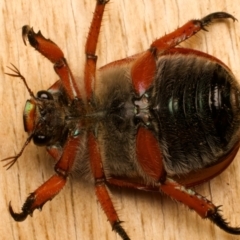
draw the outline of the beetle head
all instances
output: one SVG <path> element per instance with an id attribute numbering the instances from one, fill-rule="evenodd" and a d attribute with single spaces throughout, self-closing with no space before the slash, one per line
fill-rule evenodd
<path id="1" fill-rule="evenodd" d="M 23 116 L 24 124 L 24 128 L 27 133 L 32 136 L 33 140 L 35 144 L 41 146 L 46 145 L 50 145 L 56 141 L 61 135 L 64 128 L 65 116 L 64 112 L 59 103 L 52 94 L 48 91 L 39 91 L 36 97 L 27 100 L 24 110 Z"/>

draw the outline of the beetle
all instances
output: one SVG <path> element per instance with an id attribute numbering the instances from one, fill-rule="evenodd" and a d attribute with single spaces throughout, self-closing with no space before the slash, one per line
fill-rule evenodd
<path id="1" fill-rule="evenodd" d="M 20 213 L 15 213 L 10 203 L 9 208 L 11 216 L 17 221 L 22 221 L 36 209 L 40 208 L 63 188 L 70 173 L 76 171 L 90 179 L 95 185 L 96 195 L 113 229 L 124 239 L 130 239 L 123 228 L 109 196 L 107 185 L 111 185 L 156 192 L 162 192 L 193 209 L 202 217 L 209 219 L 222 229 L 233 234 L 240 234 L 240 228 L 231 227 L 222 217 L 217 206 L 191 189 L 191 187 L 209 180 L 222 172 L 233 160 L 239 148 L 239 87 L 235 78 L 229 68 L 217 58 L 196 50 L 178 47 L 178 45 L 201 30 L 205 30 L 208 24 L 218 19 L 236 18 L 226 12 L 218 12 L 210 14 L 200 20 L 192 20 L 176 30 L 153 42 L 147 51 L 109 64 L 96 71 L 96 46 L 105 5 L 108 1 L 98 0 L 96 6 L 85 49 L 86 59 L 84 78 L 85 93 L 80 92 L 75 79 L 60 48 L 53 42 L 43 37 L 40 32 L 36 33 L 28 25 L 22 28 L 24 44 L 28 40 L 30 45 L 52 62 L 55 70 L 60 79 L 46 91 L 39 91 L 36 96 L 31 91 L 24 77 L 14 65 L 10 68 L 13 72 L 8 75 L 21 78 L 28 90 L 31 97 L 26 103 L 24 110 L 24 129 L 29 135 L 21 151 L 15 156 L 4 159 L 8 168 L 12 166 L 21 155 L 24 149 L 31 140 L 37 145 L 46 146 L 49 153 L 56 161 L 55 174 L 27 198 Z"/>

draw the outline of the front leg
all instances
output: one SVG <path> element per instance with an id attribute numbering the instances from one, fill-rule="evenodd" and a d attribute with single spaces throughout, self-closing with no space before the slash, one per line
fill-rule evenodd
<path id="1" fill-rule="evenodd" d="M 15 221 L 24 221 L 28 215 L 31 215 L 35 209 L 41 209 L 44 204 L 49 200 L 51 200 L 54 196 L 58 194 L 58 193 L 64 186 L 66 182 L 66 177 L 62 175 L 55 174 L 47 181 L 36 190 L 28 196 L 22 208 L 22 212 L 20 213 L 15 213 L 12 208 L 11 203 L 9 205 L 9 211 L 11 215 Z"/>
<path id="2" fill-rule="evenodd" d="M 78 88 L 75 80 L 62 51 L 56 44 L 49 39 L 47 39 L 42 35 L 40 31 L 37 33 L 34 32 L 33 29 L 26 25 L 22 27 L 22 35 L 24 43 L 26 44 L 26 40 L 25 39 L 27 38 L 32 47 L 33 47 L 44 56 L 54 64 L 54 69 L 60 78 L 69 98 L 72 100 L 77 97 L 77 98 L 81 98 L 80 92 Z"/>
<path id="3" fill-rule="evenodd" d="M 36 190 L 32 193 L 29 196 L 26 200 L 22 208 L 22 212 L 18 213 L 15 213 L 12 208 L 11 204 L 9 204 L 9 210 L 11 215 L 15 221 L 24 221 L 28 215 L 32 215 L 32 214 L 35 209 L 41 209 L 44 204 L 49 200 L 50 200 L 60 192 L 67 182 L 67 178 L 70 172 L 71 172 L 72 166 L 75 160 L 78 147 L 81 141 L 81 137 L 80 136 L 76 137 L 70 137 L 65 145 L 64 150 L 60 159 L 55 166 L 56 175 L 54 175 L 47 181 Z"/>

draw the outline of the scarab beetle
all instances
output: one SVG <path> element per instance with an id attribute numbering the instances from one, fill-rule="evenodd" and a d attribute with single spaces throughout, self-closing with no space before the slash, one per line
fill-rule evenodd
<path id="1" fill-rule="evenodd" d="M 96 195 L 113 229 L 125 240 L 130 238 L 123 228 L 109 195 L 107 185 L 111 185 L 156 192 L 162 192 L 194 210 L 203 218 L 207 218 L 226 232 L 233 234 L 240 234 L 240 228 L 230 226 L 222 217 L 217 206 L 191 189 L 191 187 L 209 180 L 222 172 L 233 160 L 239 148 L 240 114 L 240 88 L 230 69 L 221 61 L 213 56 L 196 50 L 178 47 L 180 43 L 202 30 L 215 20 L 229 18 L 235 21 L 235 17 L 225 12 L 216 12 L 208 15 L 200 20 L 191 20 L 173 32 L 155 40 L 145 52 L 110 63 L 96 71 L 97 56 L 95 54 L 102 18 L 107 0 L 97 0 L 96 6 L 85 48 L 86 61 L 84 75 L 85 94 L 81 92 L 61 50 L 54 42 L 43 37 L 40 31 L 36 33 L 28 25 L 21 28 L 24 44 L 28 40 L 31 46 L 53 63 L 55 71 L 60 79 L 46 91 L 39 91 L 35 96 L 30 89 L 24 77 L 14 65 L 10 68 L 13 72 L 7 74 L 22 79 L 32 99 L 27 100 L 24 110 L 24 127 L 29 136 L 21 151 L 16 156 L 3 159 L 8 162 L 6 166 L 11 167 L 21 155 L 24 149 L 31 140 L 37 145 L 46 146 L 48 152 L 56 161 L 54 175 L 27 197 L 20 213 L 15 213 L 10 203 L 9 208 L 11 216 L 17 221 L 22 221 L 36 209 L 40 208 L 63 188 L 70 173 L 77 171 L 80 175 L 88 177 L 95 185 Z"/>

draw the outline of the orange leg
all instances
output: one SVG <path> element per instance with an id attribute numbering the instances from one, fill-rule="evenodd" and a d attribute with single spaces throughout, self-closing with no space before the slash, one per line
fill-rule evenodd
<path id="1" fill-rule="evenodd" d="M 205 27 L 210 24 L 214 20 L 230 18 L 236 20 L 233 16 L 227 13 L 223 12 L 217 12 L 208 15 L 200 20 L 192 20 L 188 22 L 184 25 L 173 32 L 164 36 L 164 37 L 158 39 L 152 43 L 149 50 L 145 52 L 142 56 L 137 59 L 132 68 L 131 73 L 134 88 L 137 93 L 141 95 L 149 88 L 152 82 L 156 69 L 156 65 L 155 61 L 158 56 L 162 55 L 182 42 L 186 40 L 194 35 L 201 30 L 205 30 Z"/>
<path id="2" fill-rule="evenodd" d="M 186 188 L 174 181 L 170 179 L 167 179 L 165 183 L 160 186 L 160 190 L 172 198 L 180 202 L 181 202 L 187 206 L 191 209 L 195 210 L 202 218 L 207 218 L 211 220 L 212 222 L 225 231 L 229 233 L 234 234 L 240 235 L 240 228 L 238 227 L 235 228 L 228 225 L 228 223 L 222 216 L 219 212 L 219 207 L 217 207 L 210 201 L 204 197 L 200 195 L 194 191 Z"/>
<path id="3" fill-rule="evenodd" d="M 191 37 L 201 30 L 203 30 L 208 31 L 204 28 L 213 22 L 213 20 L 217 20 L 230 18 L 234 20 L 237 20 L 233 16 L 227 13 L 223 12 L 217 12 L 208 15 L 200 20 L 191 20 L 184 25 L 173 32 L 164 36 L 164 37 L 158 39 L 151 44 L 150 50 L 153 52 L 157 51 L 157 55 L 162 54 L 169 49 L 174 47 Z"/>
<path id="4" fill-rule="evenodd" d="M 88 138 L 88 145 L 91 169 L 95 180 L 95 189 L 96 195 L 102 207 L 102 208 L 106 215 L 114 231 L 115 231 L 125 240 L 130 240 L 130 239 L 125 231 L 121 226 L 121 222 L 114 207 L 108 192 L 105 183 L 105 178 L 104 173 L 102 167 L 102 163 L 100 153 L 97 142 L 92 132 L 90 132 Z"/>
<path id="5" fill-rule="evenodd" d="M 229 226 L 228 222 L 224 219 L 220 213 L 219 207 L 215 206 L 212 202 L 197 193 L 191 189 L 186 188 L 178 183 L 171 179 L 167 178 L 164 183 L 158 183 L 155 185 L 146 185 L 140 182 L 135 182 L 130 179 L 120 179 L 116 177 L 108 179 L 108 183 L 115 186 L 122 187 L 126 187 L 141 190 L 157 192 L 161 191 L 172 198 L 182 203 L 198 213 L 202 218 L 209 218 L 212 222 L 225 231 L 232 234 L 240 235 L 240 228 L 236 228 Z"/>
<path id="6" fill-rule="evenodd" d="M 41 209 L 44 204 L 49 200 L 51 200 L 54 196 L 58 194 L 58 193 L 64 186 L 66 182 L 66 178 L 63 176 L 55 174 L 47 181 L 36 190 L 32 193 L 29 195 L 22 208 L 22 212 L 20 213 L 15 213 L 12 208 L 10 204 L 9 205 L 9 210 L 11 215 L 14 219 L 16 221 L 24 221 L 29 214 L 31 215 L 34 210 L 38 208 L 39 209 Z"/>
<path id="7" fill-rule="evenodd" d="M 97 41 L 98 43 L 98 38 L 102 21 L 103 13 L 104 13 L 105 5 L 110 1 L 108 0 L 97 0 L 93 18 L 88 35 L 86 44 L 85 49 L 86 59 L 84 76 L 85 86 L 87 98 L 89 100 L 92 96 L 92 83 L 94 82 L 95 78 L 96 66 L 97 56 L 95 55 L 96 51 Z"/>
<path id="8" fill-rule="evenodd" d="M 62 51 L 55 43 L 50 40 L 45 38 L 41 33 L 40 31 L 37 33 L 34 32 L 33 29 L 28 26 L 24 26 L 22 29 L 22 34 L 24 43 L 26 44 L 25 38 L 27 38 L 32 47 L 33 47 L 44 56 L 54 64 L 54 69 L 60 78 L 69 98 L 72 100 L 77 97 L 80 98 L 81 96 L 79 91 L 75 80 L 69 67 Z"/>
<path id="9" fill-rule="evenodd" d="M 81 137 L 80 136 L 76 137 L 70 137 L 65 145 L 64 150 L 60 159 L 55 166 L 56 175 L 54 175 L 47 181 L 36 190 L 32 193 L 29 196 L 26 200 L 22 208 L 22 212 L 18 213 L 15 213 L 9 204 L 9 210 L 11 215 L 15 221 L 21 221 L 25 220 L 27 216 L 32 214 L 35 209 L 41 209 L 42 207 L 47 201 L 52 199 L 63 188 L 66 183 L 69 172 L 70 173 L 71 169 L 76 157 L 76 152 L 81 141 Z"/>

